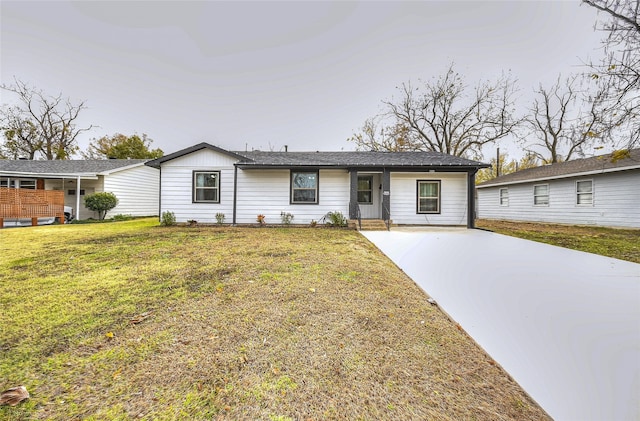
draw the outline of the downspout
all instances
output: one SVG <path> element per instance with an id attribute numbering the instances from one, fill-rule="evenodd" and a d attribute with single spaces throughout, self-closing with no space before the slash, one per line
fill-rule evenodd
<path id="1" fill-rule="evenodd" d="M 237 174 L 238 168 L 236 164 L 234 164 L 234 177 L 233 192 L 233 196 L 232 225 L 235 226 L 236 224 L 236 217 L 237 195 Z"/>
<path id="2" fill-rule="evenodd" d="M 158 191 L 159 195 L 158 198 L 158 218 L 161 223 L 162 219 L 162 175 L 161 164 L 158 169 L 159 171 L 159 187 Z"/>
<path id="3" fill-rule="evenodd" d="M 475 175 L 477 171 L 477 168 L 468 170 L 468 177 L 467 181 L 468 193 L 467 198 L 468 204 L 467 208 L 468 208 L 467 228 L 471 229 L 475 228 Z"/>

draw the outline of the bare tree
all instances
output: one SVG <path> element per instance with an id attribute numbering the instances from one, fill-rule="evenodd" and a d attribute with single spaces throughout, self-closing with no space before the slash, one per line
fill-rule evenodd
<path id="1" fill-rule="evenodd" d="M 32 160 L 41 148 L 41 140 L 37 134 L 37 126 L 35 122 L 25 116 L 20 108 L 11 106 L 3 106 L 0 115 L 2 115 L 2 129 L 5 139 L 4 145 L 0 143 L 0 157 L 11 159 L 17 159 L 21 157 L 26 157 Z"/>
<path id="2" fill-rule="evenodd" d="M 385 116 L 392 122 L 386 127 L 394 127 L 387 135 L 402 134 L 401 145 L 391 139 L 374 142 L 375 146 L 388 150 L 399 149 L 436 151 L 458 156 L 481 156 L 481 148 L 512 133 L 518 122 L 513 116 L 513 98 L 516 91 L 515 82 L 509 77 L 503 76 L 495 81 L 482 82 L 470 90 L 465 84 L 462 76 L 456 72 L 451 64 L 445 74 L 429 82 L 425 82 L 416 88 L 409 81 L 398 88 L 400 94 L 398 98 L 382 102 L 386 108 Z"/>
<path id="3" fill-rule="evenodd" d="M 518 161 L 516 160 L 509 160 L 507 153 L 499 153 L 499 162 L 495 157 L 490 160 L 491 167 L 480 169 L 476 175 L 475 180 L 477 184 L 496 178 L 496 177 L 512 173 L 518 171 L 539 166 L 538 158 L 535 155 L 528 153 Z"/>
<path id="4" fill-rule="evenodd" d="M 75 123 L 81 111 L 86 108 L 84 102 L 73 105 L 69 99 L 63 99 L 62 95 L 50 96 L 34 88 L 19 80 L 15 79 L 15 85 L 2 85 L 1 88 L 17 95 L 21 104 L 13 107 L 6 106 L 2 108 L 0 116 L 2 123 L 2 130 L 6 140 L 3 148 L 13 155 L 17 153 L 25 153 L 31 160 L 39 154 L 47 160 L 60 159 L 66 159 L 78 150 L 77 138 L 80 133 L 92 129 L 92 125 L 86 128 L 76 128 Z"/>
<path id="5" fill-rule="evenodd" d="M 395 122 L 388 123 L 384 115 L 378 115 L 366 120 L 361 128 L 359 133 L 355 133 L 348 141 L 355 142 L 357 150 L 376 151 L 392 151 L 394 152 L 419 150 L 419 145 L 416 145 L 411 139 L 411 131 L 409 127 L 403 124 Z"/>
<path id="6" fill-rule="evenodd" d="M 577 155 L 584 155 L 584 148 L 591 145 L 597 140 L 604 142 L 608 139 L 609 135 L 606 125 L 602 121 L 600 112 L 604 93 L 601 91 L 589 97 L 579 89 L 578 76 L 570 76 L 563 80 L 559 75 L 557 80 L 550 88 L 546 88 L 541 84 L 535 92 L 536 96 L 531 107 L 529 116 L 525 118 L 522 126 L 523 130 L 518 136 L 528 152 L 532 153 L 543 162 L 554 163 L 569 160 Z"/>
<path id="7" fill-rule="evenodd" d="M 607 128 L 613 135 L 628 143 L 629 148 L 640 145 L 640 0 L 583 0 L 584 4 L 589 5 L 605 15 L 608 19 L 597 24 L 598 29 L 606 33 L 607 37 L 603 41 L 603 47 L 606 57 L 598 64 L 591 64 L 591 78 L 597 83 L 604 94 L 603 100 L 599 105 L 599 110 L 603 123 L 607 123 Z"/>

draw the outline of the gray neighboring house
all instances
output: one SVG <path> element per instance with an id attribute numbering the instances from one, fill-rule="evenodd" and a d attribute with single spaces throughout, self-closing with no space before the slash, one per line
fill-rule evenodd
<path id="1" fill-rule="evenodd" d="M 313 221 L 319 221 L 329 212 L 340 212 L 351 219 L 357 218 L 390 221 L 394 224 L 421 225 L 448 225 L 474 227 L 474 181 L 477 170 L 489 166 L 479 162 L 435 152 L 231 152 L 204 142 L 146 163 L 146 165 L 160 169 L 161 179 L 159 214 L 169 210 L 174 213 L 178 222 L 193 220 L 204 223 L 216 223 L 216 213 L 225 214 L 225 223 L 242 224 L 256 224 L 257 214 L 266 215 L 265 223 L 281 224 L 282 215 L 289 213 L 294 217 L 291 223 L 308 225 Z"/>
<path id="2" fill-rule="evenodd" d="M 611 154 L 553 164 L 524 170 L 496 178 L 477 185 L 477 217 L 483 219 L 540 222 L 617 227 L 640 228 L 640 149 L 630 150 L 630 157 L 612 162 Z"/>
<path id="3" fill-rule="evenodd" d="M 84 207 L 84 196 L 97 192 L 113 192 L 119 200 L 118 206 L 110 211 L 109 215 L 123 214 L 135 216 L 148 216 L 157 215 L 159 188 L 159 171 L 145 165 L 146 159 L 111 159 L 109 160 L 0 160 L 0 187 L 9 187 L 26 189 L 59 190 L 64 191 L 65 206 L 73 207 L 76 219 L 97 218 L 97 214 Z"/>

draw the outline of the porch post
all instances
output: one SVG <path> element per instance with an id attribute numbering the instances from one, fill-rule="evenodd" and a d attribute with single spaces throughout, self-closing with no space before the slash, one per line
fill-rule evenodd
<path id="1" fill-rule="evenodd" d="M 382 219 L 385 221 L 391 221 L 390 210 L 390 173 L 389 169 L 385 168 L 384 167 L 382 177 Z"/>
<path id="2" fill-rule="evenodd" d="M 76 196 L 76 206 L 75 219 L 78 220 L 80 219 L 80 193 L 81 181 L 80 176 L 77 177 Z"/>
<path id="3" fill-rule="evenodd" d="M 237 165 L 234 164 L 234 173 L 233 194 L 233 199 L 232 220 L 232 226 L 236 226 L 237 201 L 237 179 L 238 169 Z"/>
<path id="4" fill-rule="evenodd" d="M 475 175 L 477 170 L 470 169 L 468 172 L 467 185 L 467 200 L 468 204 L 467 209 L 468 209 L 467 222 L 467 228 L 471 229 L 475 228 Z"/>
<path id="5" fill-rule="evenodd" d="M 349 169 L 350 183 L 350 190 L 349 215 L 349 219 L 357 219 L 356 210 L 351 204 L 357 202 L 357 194 L 358 186 L 357 175 L 358 173 L 356 169 Z"/>

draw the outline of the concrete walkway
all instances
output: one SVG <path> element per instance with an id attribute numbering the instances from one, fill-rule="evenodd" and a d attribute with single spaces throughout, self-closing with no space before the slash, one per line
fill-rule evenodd
<path id="1" fill-rule="evenodd" d="M 448 229 L 444 230 L 361 232 L 401 268 L 457 322 L 556 420 L 640 420 L 640 264 L 628 262 L 477 230 Z"/>

